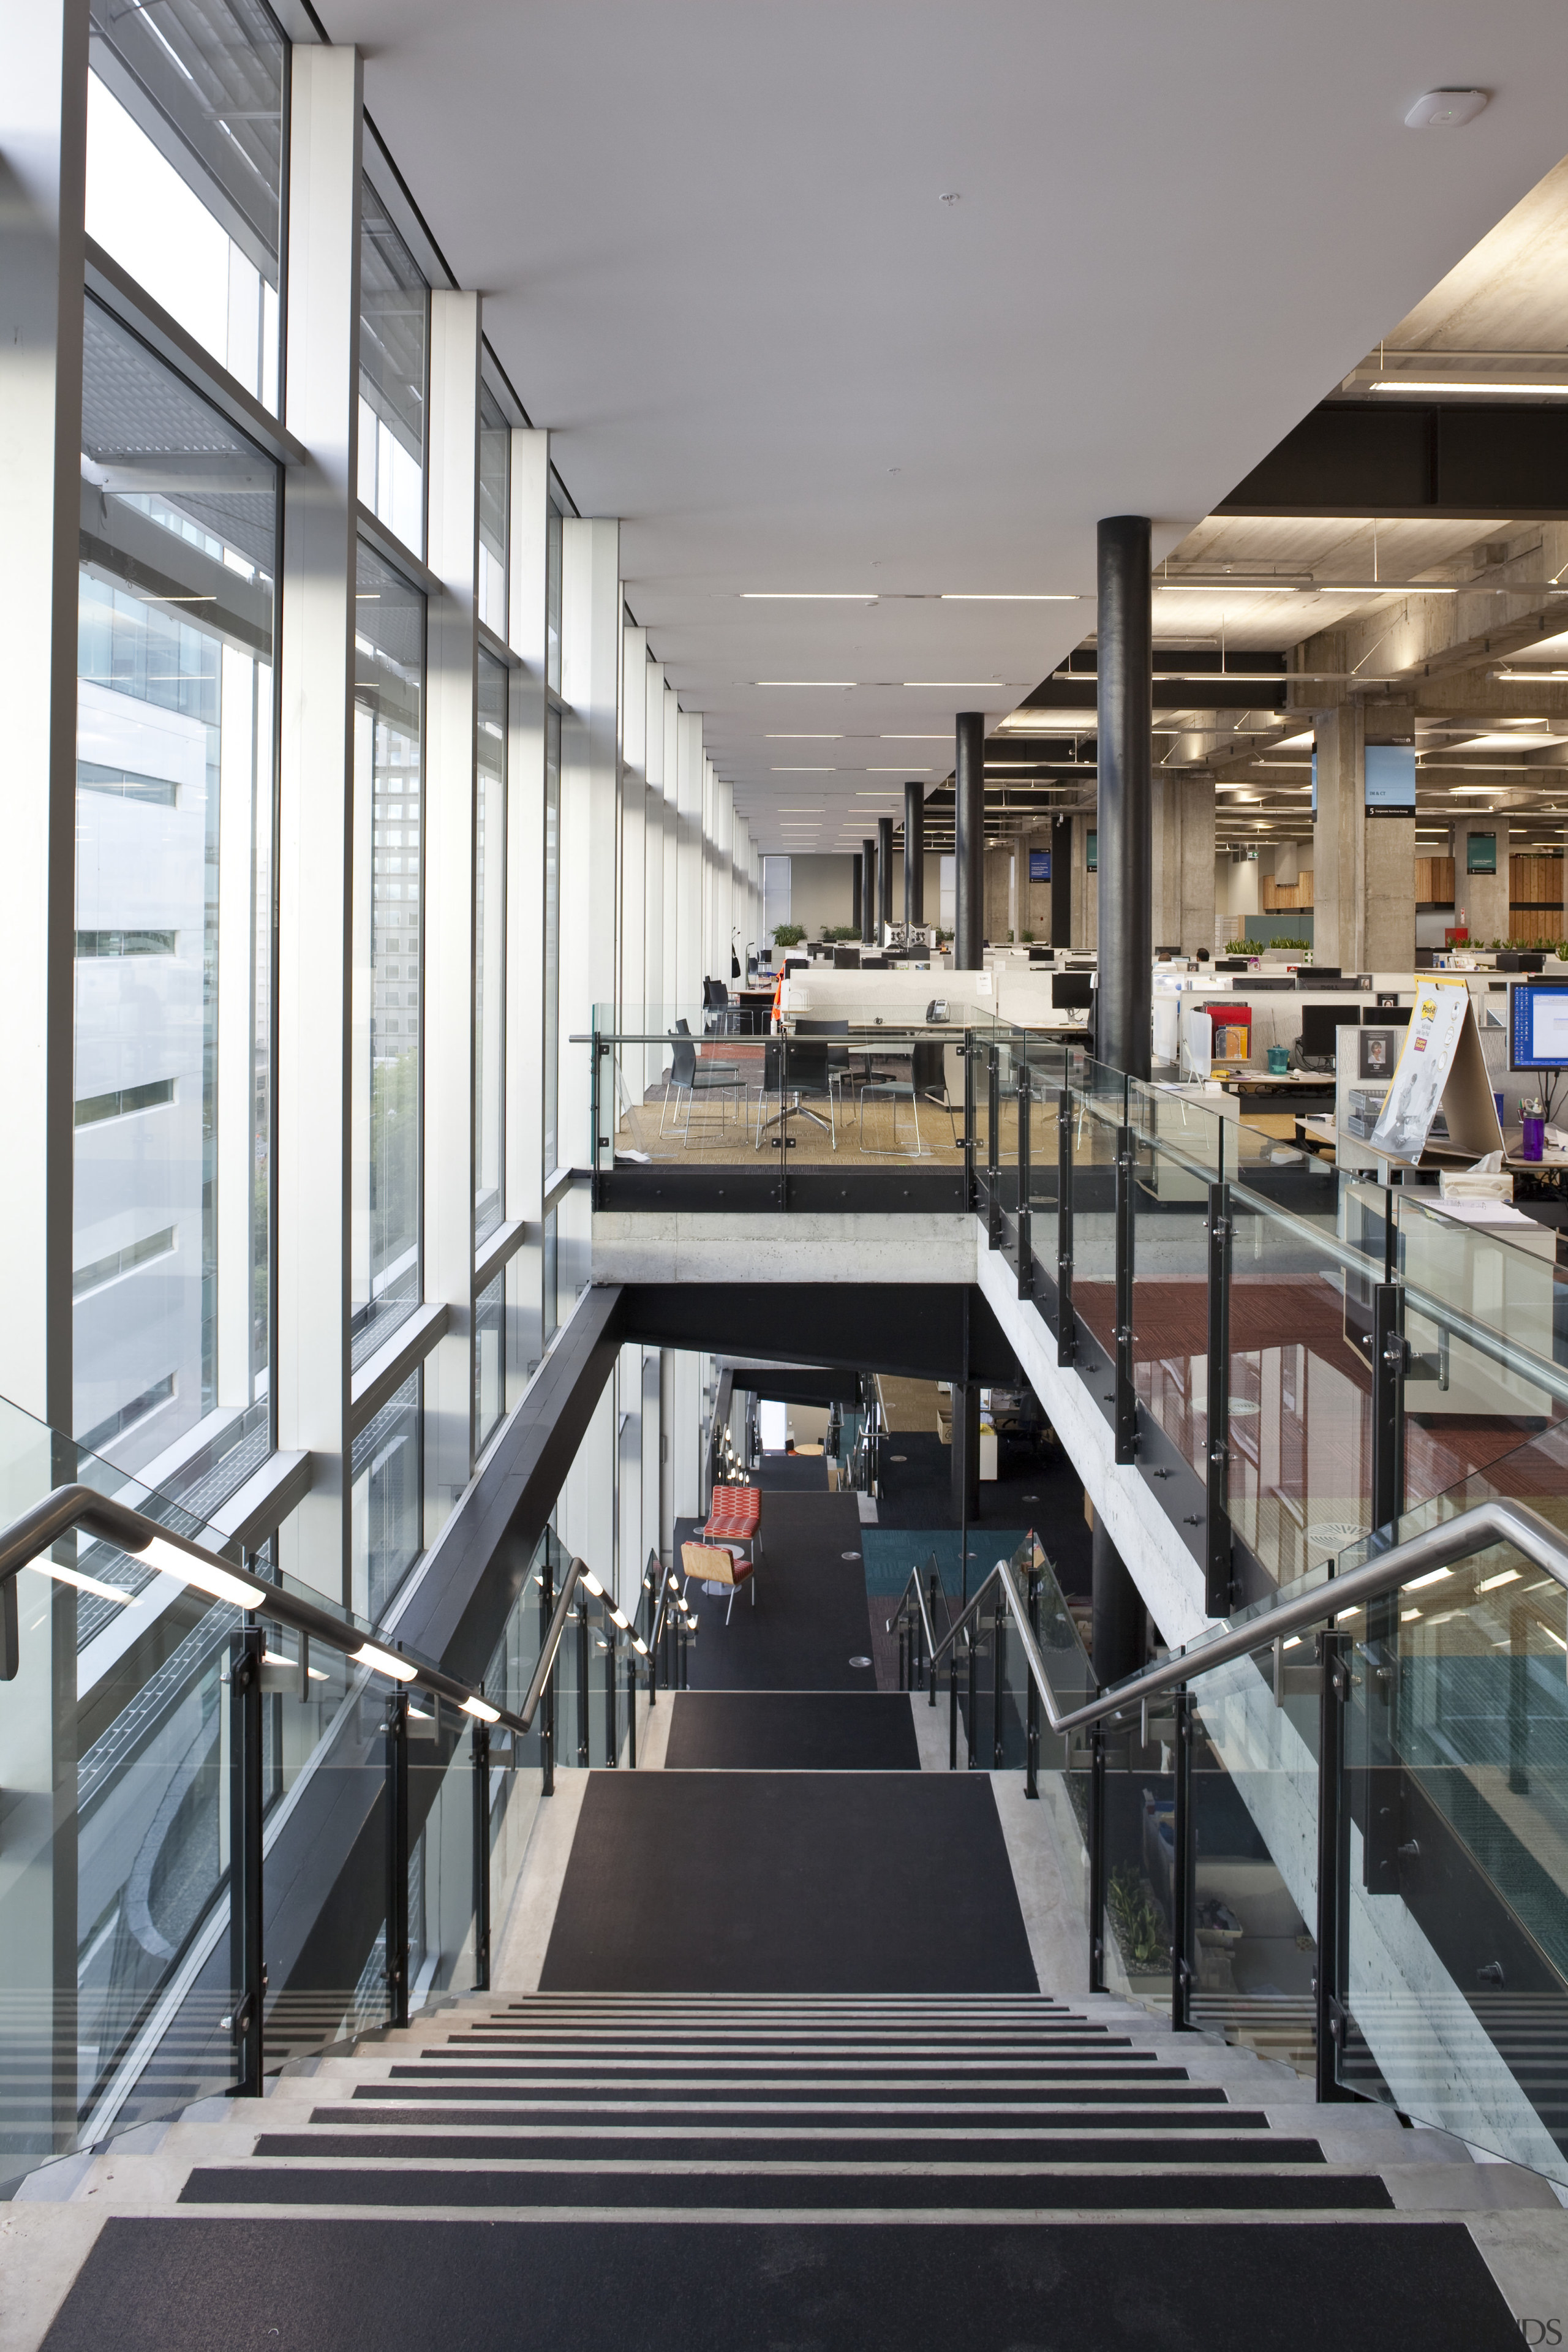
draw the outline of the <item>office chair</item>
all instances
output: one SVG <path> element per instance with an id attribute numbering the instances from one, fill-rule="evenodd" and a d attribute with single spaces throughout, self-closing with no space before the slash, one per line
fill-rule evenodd
<path id="1" fill-rule="evenodd" d="M 679 1138 L 684 1147 L 689 1143 L 691 1104 L 697 1096 L 719 1096 L 733 1102 L 738 1096 L 744 1126 L 747 1077 L 738 1064 L 700 1058 L 687 1022 L 681 1017 L 670 1035 L 672 1048 L 671 1067 L 667 1075 L 658 1136 L 663 1139 L 672 1094 L 677 1097 L 677 1118 L 668 1131 Z M 686 1096 L 685 1118 L 680 1121 L 679 1097 Z"/>
<path id="2" fill-rule="evenodd" d="M 764 1046 L 764 1066 L 754 1149 L 760 1150 L 763 1132 L 774 1126 L 782 1127 L 781 1145 L 787 1148 L 790 1118 L 805 1117 L 829 1133 L 833 1149 L 837 1150 L 837 1118 L 840 1091 L 849 1071 L 847 1048 L 836 1052 L 826 1042 L 826 1035 L 847 1035 L 848 1023 L 798 1024 L 796 1029 L 818 1032 L 805 1042 L 785 1037 L 769 1038 Z M 828 1117 L 809 1108 L 801 1099 L 804 1094 L 827 1098 Z M 780 1110 L 763 1118 L 766 1098 L 776 1092 L 780 1097 Z"/>
<path id="3" fill-rule="evenodd" d="M 743 1556 L 743 1548 L 737 1543 L 686 1541 L 682 1547 L 682 1562 L 688 1581 L 695 1575 L 713 1593 L 728 1587 L 731 1595 L 724 1621 L 727 1626 L 731 1617 L 735 1592 L 744 1582 L 752 1585 L 752 1606 L 755 1605 L 754 1563 Z"/>
<path id="4" fill-rule="evenodd" d="M 891 1071 L 875 1070 L 869 1073 L 859 1089 L 859 1150 L 865 1154 L 865 1111 L 868 1098 L 888 1101 L 892 1111 L 892 1140 L 889 1148 L 869 1147 L 870 1156 L 920 1157 L 931 1155 L 921 1138 L 918 1107 L 921 1093 L 929 1092 L 932 1081 L 944 1082 L 943 1046 L 941 1040 L 916 1040 L 911 1044 L 910 1074 L 906 1078 Z M 910 1106 L 914 1134 L 913 1150 L 899 1147 L 899 1103 L 907 1099 Z"/>

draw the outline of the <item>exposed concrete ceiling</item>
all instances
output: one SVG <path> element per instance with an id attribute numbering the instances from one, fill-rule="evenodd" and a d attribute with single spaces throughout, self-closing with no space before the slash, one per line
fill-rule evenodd
<path id="1" fill-rule="evenodd" d="M 367 102 L 461 282 L 486 289 L 488 331 L 584 511 L 621 515 L 630 602 L 764 846 L 780 846 L 779 804 L 822 808 L 821 846 L 835 845 L 857 795 L 946 767 L 954 710 L 1005 711 L 1084 635 L 1091 604 L 944 604 L 942 593 L 1090 593 L 1097 516 L 1147 511 L 1163 557 L 1561 158 L 1568 16 L 1550 0 L 1319 1 L 1313 9 L 1133 0 L 1101 10 L 997 0 L 961 7 L 852 0 L 588 0 L 548 7 L 479 0 L 321 0 L 330 36 L 365 46 Z M 1456 82 L 1490 89 L 1488 111 L 1460 132 L 1409 132 L 1402 117 L 1421 90 Z M 743 603 L 745 590 L 875 590 L 878 605 Z M 763 679 L 857 680 L 855 687 L 761 687 Z"/>

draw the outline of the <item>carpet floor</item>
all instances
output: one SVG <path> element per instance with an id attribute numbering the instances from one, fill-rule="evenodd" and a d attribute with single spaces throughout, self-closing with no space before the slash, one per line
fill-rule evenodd
<path id="1" fill-rule="evenodd" d="M 988 1777 L 896 1771 L 840 1774 L 758 1772 L 594 1774 L 589 1780 L 541 1978 L 542 1990 L 962 1992 L 1035 1991 L 1038 1986 Z"/>
<path id="2" fill-rule="evenodd" d="M 737 1592 L 728 1625 L 729 1594 L 710 1595 L 691 1585 L 700 1629 L 689 1657 L 689 1686 L 704 1690 L 874 1691 L 869 1619 L 861 1560 L 861 1532 L 855 1496 L 767 1492 L 763 1502 L 762 1559 L 756 1573 L 754 1606 L 750 1591 Z M 677 1522 L 677 1546 L 692 1533 L 689 1522 Z M 856 1656 L 868 1661 L 863 1668 L 849 1664 Z"/>
<path id="3" fill-rule="evenodd" d="M 584 2352 L 735 2352 L 742 2347 L 855 2347 L 861 2352 L 952 2344 L 978 2352 L 1050 2345 L 1097 2352 L 1189 2352 L 1268 2346 L 1269 2352 L 1383 2352 L 1402 2335 L 1427 2352 L 1517 2352 L 1521 2336 L 1467 2231 L 1458 2225 L 1364 2219 L 1332 2231 L 1274 2221 L 1041 2223 L 724 2223 L 648 2232 L 624 2219 L 544 2225 L 495 2221 L 342 2220 L 291 2212 L 284 2221 L 199 2215 L 153 2221 L 110 2216 L 47 2335 L 47 2352 L 379 2352 L 404 2341 L 459 2349 L 518 2342 Z"/>
<path id="4" fill-rule="evenodd" d="M 666 1759 L 667 1770 L 920 1770 L 920 1757 L 908 1697 L 867 1693 L 688 1691 L 675 1695 Z"/>

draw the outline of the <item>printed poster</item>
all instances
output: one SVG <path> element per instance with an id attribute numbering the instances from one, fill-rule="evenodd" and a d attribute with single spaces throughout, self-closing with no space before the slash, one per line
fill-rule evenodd
<path id="1" fill-rule="evenodd" d="M 1464 982 L 1432 982 L 1420 984 L 1384 1105 L 1370 1140 L 1373 1151 L 1411 1162 L 1419 1160 L 1449 1078 L 1469 1012 L 1469 994 Z"/>

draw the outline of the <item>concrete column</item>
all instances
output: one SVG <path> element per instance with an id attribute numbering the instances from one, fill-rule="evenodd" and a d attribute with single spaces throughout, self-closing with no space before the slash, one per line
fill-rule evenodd
<path id="1" fill-rule="evenodd" d="M 1147 1080 L 1151 1057 L 1152 950 L 1152 626 L 1149 520 L 1125 516 L 1101 520 L 1098 531 L 1098 895 L 1100 957 L 1097 1020 L 1098 1053 L 1102 1061 Z"/>
<path id="2" fill-rule="evenodd" d="M 979 971 L 984 968 L 983 941 L 985 936 L 984 762 L 985 724 L 984 712 L 958 713 L 955 724 L 955 929 L 952 969 Z"/>
<path id="3" fill-rule="evenodd" d="M 984 861 L 984 936 L 994 947 L 1006 944 L 1008 931 L 1015 928 L 1012 919 L 1013 890 L 1013 845 L 1005 843 L 987 845 Z"/>
<path id="4" fill-rule="evenodd" d="M 1215 788 L 1210 779 L 1168 776 L 1154 780 L 1152 799 L 1152 944 L 1180 946 L 1191 954 L 1199 945 L 1212 949 L 1215 914 Z"/>
<path id="5" fill-rule="evenodd" d="M 860 914 L 861 940 L 862 946 L 872 944 L 876 940 L 877 873 L 877 844 L 874 838 L 867 836 L 864 840 L 860 864 L 862 878 Z"/>
<path id="6" fill-rule="evenodd" d="M 878 940 L 879 945 L 884 936 L 883 927 L 893 921 L 893 819 L 885 814 L 878 820 Z"/>
<path id="7" fill-rule="evenodd" d="M 907 925 L 924 924 L 924 826 L 923 822 L 924 785 L 913 781 L 905 782 L 904 858 L 904 919 Z"/>
<path id="8" fill-rule="evenodd" d="M 1348 971 L 1361 971 L 1365 962 L 1364 712 L 1360 705 L 1343 705 L 1318 714 L 1315 754 L 1317 805 L 1313 841 L 1314 890 L 1314 961 Z"/>

